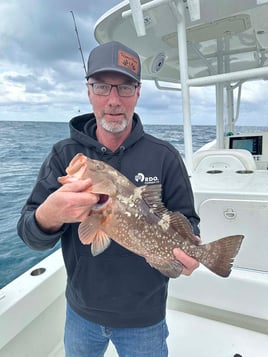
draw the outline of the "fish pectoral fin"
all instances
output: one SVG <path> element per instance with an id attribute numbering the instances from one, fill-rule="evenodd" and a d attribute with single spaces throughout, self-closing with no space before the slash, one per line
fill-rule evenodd
<path id="1" fill-rule="evenodd" d="M 105 180 L 91 186 L 88 190 L 89 192 L 97 194 L 104 194 L 110 196 L 115 195 L 116 191 L 116 187 L 112 181 L 110 180 Z"/>
<path id="2" fill-rule="evenodd" d="M 101 253 L 106 249 L 107 249 L 111 242 L 111 240 L 106 233 L 102 231 L 100 227 L 103 221 L 103 214 L 91 214 L 88 218 L 79 225 L 78 232 L 79 238 L 82 244 L 91 244 L 91 250 L 93 257 Z"/>
<path id="3" fill-rule="evenodd" d="M 80 240 L 82 244 L 91 244 L 94 240 L 99 230 L 104 218 L 102 214 L 94 213 L 96 214 L 92 214 L 89 216 L 82 222 L 80 224 L 78 228 L 78 235 Z"/>
<path id="4" fill-rule="evenodd" d="M 150 259 L 146 259 L 146 260 L 151 266 L 152 267 L 158 270 L 164 275 L 170 278 L 177 278 L 182 273 L 183 267 L 183 266 L 179 261 L 175 260 L 171 260 L 169 261 L 161 259 L 162 260 L 156 261 L 157 260 L 151 261 Z"/>
<path id="5" fill-rule="evenodd" d="M 94 240 L 91 246 L 91 252 L 93 256 L 96 256 L 100 254 L 108 248 L 111 243 L 111 240 L 106 233 L 101 230 L 99 230 L 96 235 Z"/>

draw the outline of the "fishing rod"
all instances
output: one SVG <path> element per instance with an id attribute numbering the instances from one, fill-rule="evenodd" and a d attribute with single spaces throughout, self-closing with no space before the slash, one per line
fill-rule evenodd
<path id="1" fill-rule="evenodd" d="M 77 27 L 74 14 L 72 10 L 69 12 L 71 12 L 74 24 L 76 34 L 79 47 L 79 49 L 81 56 L 83 64 L 84 72 L 85 70 L 85 74 L 87 77 L 87 72 L 84 59 L 83 53 L 80 40 Z"/>

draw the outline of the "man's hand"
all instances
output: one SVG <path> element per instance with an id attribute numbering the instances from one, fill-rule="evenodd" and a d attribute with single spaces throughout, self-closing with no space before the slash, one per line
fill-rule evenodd
<path id="1" fill-rule="evenodd" d="M 199 262 L 195 259 L 189 256 L 185 253 L 179 248 L 175 248 L 173 251 L 174 255 L 176 258 L 183 266 L 182 274 L 187 276 L 191 275 L 193 271 L 199 267 Z"/>
<path id="2" fill-rule="evenodd" d="M 36 220 L 41 229 L 50 233 L 58 231 L 64 223 L 71 223 L 80 222 L 89 215 L 93 206 L 97 203 L 99 199 L 98 195 L 86 191 L 91 185 L 91 179 L 79 180 L 62 186 L 50 195 L 48 197 L 37 209 L 35 214 Z"/>

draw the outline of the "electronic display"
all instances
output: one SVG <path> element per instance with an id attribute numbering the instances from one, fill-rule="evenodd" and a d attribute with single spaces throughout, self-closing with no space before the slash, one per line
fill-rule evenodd
<path id="1" fill-rule="evenodd" d="M 242 149 L 247 150 L 253 155 L 262 155 L 262 136 L 239 136 L 235 137 L 230 137 L 229 140 L 229 148 L 232 149 Z"/>

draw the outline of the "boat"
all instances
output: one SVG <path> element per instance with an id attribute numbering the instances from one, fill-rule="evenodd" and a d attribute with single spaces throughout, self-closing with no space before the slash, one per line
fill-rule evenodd
<path id="1" fill-rule="evenodd" d="M 225 279 L 214 275 L 202 266 L 189 277 L 181 277 L 170 281 L 168 300 L 167 319 L 170 331 L 168 342 L 170 357 L 186 356 L 213 357 L 266 357 L 268 349 L 268 238 L 268 131 L 242 133 L 236 131 L 243 83 L 254 80 L 262 81 L 268 79 L 268 0 L 151 0 L 143 1 L 134 0 L 122 2 L 105 13 L 96 23 L 94 32 L 96 40 L 100 43 L 117 40 L 129 45 L 140 54 L 142 62 L 142 79 L 154 81 L 158 90 L 180 90 L 183 115 L 185 150 L 185 161 L 194 192 L 196 209 L 201 218 L 200 228 L 203 243 L 226 235 L 241 234 L 245 236 L 241 249 L 235 260 L 231 275 Z M 63 357 L 63 332 L 65 309 L 64 293 L 66 276 L 60 249 L 0 290 L 0 357 Z M 191 101 L 190 88 L 212 86 L 215 90 L 215 114 L 216 138 L 194 153 L 192 149 Z M 111 344 L 105 356 L 112 357 L 117 355 Z"/>

